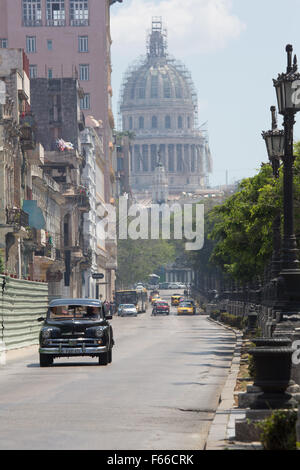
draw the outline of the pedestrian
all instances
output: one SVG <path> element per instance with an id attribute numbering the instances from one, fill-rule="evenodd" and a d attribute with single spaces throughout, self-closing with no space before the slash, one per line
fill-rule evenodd
<path id="1" fill-rule="evenodd" d="M 107 300 L 105 300 L 104 303 L 104 311 L 106 315 L 109 311 L 109 304 Z"/>

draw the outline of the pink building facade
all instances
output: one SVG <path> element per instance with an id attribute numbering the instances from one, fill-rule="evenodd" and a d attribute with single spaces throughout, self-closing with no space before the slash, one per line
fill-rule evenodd
<path id="1" fill-rule="evenodd" d="M 110 58 L 107 54 L 110 50 L 109 21 L 109 7 L 115 1 L 102 0 L 0 0 L 0 47 L 17 48 L 23 48 L 29 58 L 31 78 L 52 78 L 69 77 L 78 78 L 85 95 L 81 102 L 81 107 L 85 115 L 91 115 L 105 123 L 109 106 L 109 98 L 108 94 L 110 69 Z"/>

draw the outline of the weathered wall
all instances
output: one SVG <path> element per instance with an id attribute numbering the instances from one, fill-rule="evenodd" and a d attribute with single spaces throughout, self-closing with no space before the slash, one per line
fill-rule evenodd
<path id="1" fill-rule="evenodd" d="M 0 278 L 0 339 L 5 345 L 5 349 L 8 350 L 33 345 L 38 343 L 38 337 L 41 324 L 36 320 L 41 316 L 45 316 L 47 310 L 48 300 L 48 284 L 44 283 L 15 279 L 10 277 L 1 275 Z"/>

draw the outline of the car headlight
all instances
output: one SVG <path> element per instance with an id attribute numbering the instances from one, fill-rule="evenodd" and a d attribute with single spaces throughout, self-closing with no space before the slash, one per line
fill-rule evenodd
<path id="1" fill-rule="evenodd" d="M 53 330 L 49 329 L 45 329 L 43 330 L 42 331 L 42 335 L 43 339 L 49 339 L 51 336 L 51 331 Z"/>
<path id="2" fill-rule="evenodd" d="M 104 333 L 105 332 L 101 329 L 97 329 L 95 332 L 95 336 L 99 338 L 103 337 Z"/>

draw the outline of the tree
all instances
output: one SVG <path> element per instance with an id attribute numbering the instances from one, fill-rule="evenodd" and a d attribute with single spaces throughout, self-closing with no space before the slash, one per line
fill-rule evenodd
<path id="1" fill-rule="evenodd" d="M 129 238 L 125 240 L 119 240 L 118 245 L 118 261 L 117 280 L 118 286 L 123 285 L 124 287 L 128 287 L 139 281 L 146 281 L 149 275 L 157 270 L 163 265 L 173 261 L 175 258 L 175 250 L 173 246 L 165 240 L 145 240 L 141 239 L 135 240 Z"/>
<path id="2" fill-rule="evenodd" d="M 282 176 L 277 180 L 273 179 L 272 169 L 269 164 L 262 164 L 261 170 L 254 177 L 245 179 L 241 182 L 239 190 L 223 204 L 213 209 L 209 215 L 210 222 L 213 227 L 209 235 L 210 239 L 216 242 L 209 261 L 221 268 L 223 272 L 230 274 L 234 278 L 245 282 L 250 281 L 256 276 L 263 273 L 264 269 L 272 254 L 272 229 L 274 217 L 282 205 Z"/>

